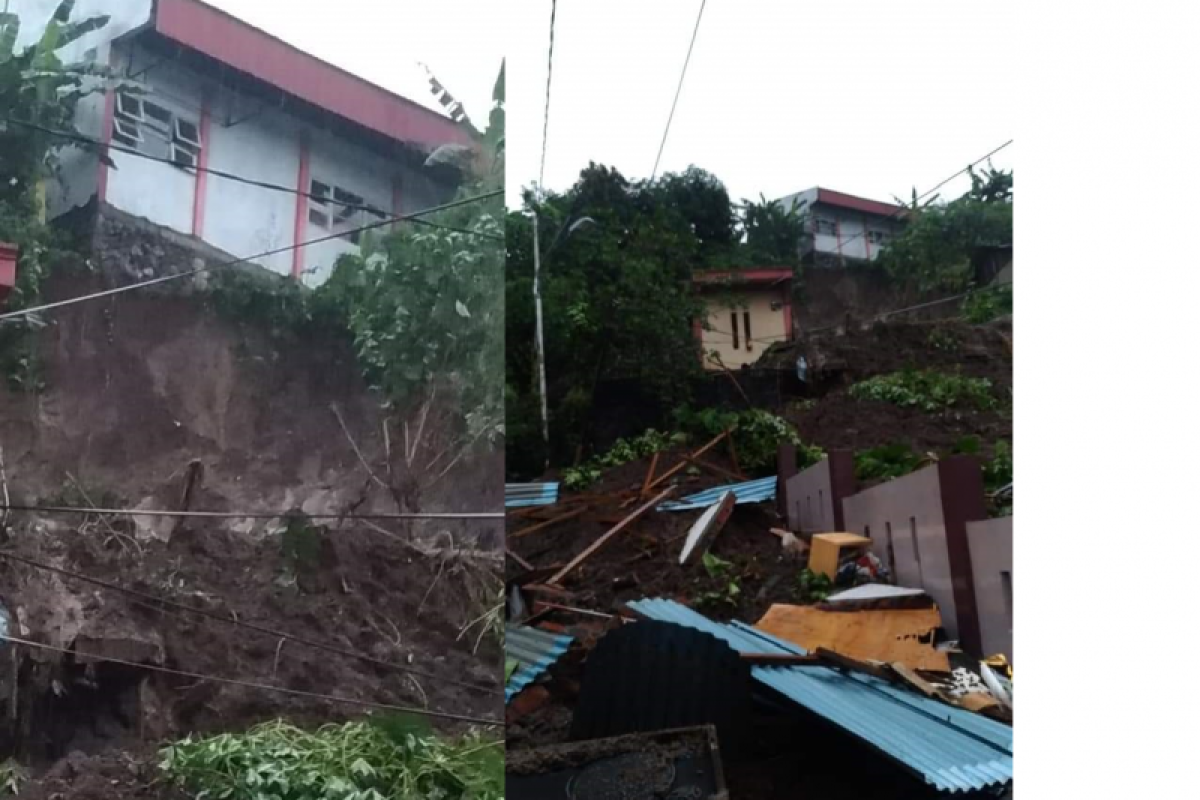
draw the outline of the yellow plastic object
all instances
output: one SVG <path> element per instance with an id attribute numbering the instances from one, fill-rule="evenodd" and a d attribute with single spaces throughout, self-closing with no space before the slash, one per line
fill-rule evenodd
<path id="1" fill-rule="evenodd" d="M 995 654 L 984 659 L 983 663 L 1000 672 L 1011 680 L 1013 675 L 1012 668 L 1003 654 Z"/>
<path id="2" fill-rule="evenodd" d="M 809 568 L 812 572 L 827 575 L 831 581 L 835 579 L 842 551 L 848 548 L 860 548 L 869 547 L 871 543 L 870 538 L 850 533 L 838 532 L 832 533 L 815 534 L 811 541 L 811 551 L 809 561 Z"/>

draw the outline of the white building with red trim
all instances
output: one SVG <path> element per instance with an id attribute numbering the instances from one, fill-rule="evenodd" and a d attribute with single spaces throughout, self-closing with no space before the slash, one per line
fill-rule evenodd
<path id="1" fill-rule="evenodd" d="M 238 259 L 345 231 L 343 237 L 254 260 L 277 274 L 296 276 L 311 286 L 324 281 L 340 254 L 358 251 L 358 236 L 349 231 L 370 221 L 433 206 L 451 199 L 461 175 L 452 167 L 425 168 L 426 156 L 442 144 L 471 144 L 470 135 L 448 115 L 398 95 L 351 74 L 199 0 L 81 0 L 74 18 L 108 13 L 110 24 L 72 44 L 66 60 L 95 60 L 146 86 L 146 93 L 93 95 L 80 104 L 76 128 L 84 135 L 173 161 L 161 163 L 113 150 L 109 167 L 92 154 L 65 147 L 60 180 L 48 186 L 49 212 L 55 217 L 85 206 L 131 216 L 194 239 Z M 12 9 L 22 16 L 25 36 L 50 15 L 59 0 L 14 0 Z M 321 196 L 319 200 L 251 185 L 207 172 L 205 168 Z"/>
<path id="2" fill-rule="evenodd" d="M 906 209 L 902 206 L 872 200 L 818 187 L 784 197 L 779 201 L 786 209 L 801 205 L 808 215 L 808 236 L 802 254 L 804 263 L 820 266 L 839 266 L 849 260 L 870 262 L 876 259 L 884 245 L 902 229 Z"/>

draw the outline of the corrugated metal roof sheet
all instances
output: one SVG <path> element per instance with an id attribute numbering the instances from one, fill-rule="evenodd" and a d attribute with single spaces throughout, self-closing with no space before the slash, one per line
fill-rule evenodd
<path id="1" fill-rule="evenodd" d="M 573 640 L 572 636 L 556 634 L 525 626 L 510 625 L 506 627 L 505 646 L 506 658 L 514 660 L 520 665 L 506 684 L 505 693 L 506 704 L 517 694 L 535 680 L 559 658 L 566 652 Z"/>
<path id="2" fill-rule="evenodd" d="M 818 667 L 758 667 L 751 670 L 755 679 L 869 743 L 944 792 L 973 791 L 1013 780 L 1012 728 L 988 718 L 897 687 L 871 676 Z M 650 618 L 672 622 L 712 633 L 742 652 L 805 654 L 803 649 L 738 622 L 727 625 L 716 623 L 671 600 L 646 599 L 628 605 Z"/>
<path id="3" fill-rule="evenodd" d="M 679 511 L 706 508 L 719 501 L 726 492 L 734 492 L 737 504 L 762 502 L 775 498 L 777 477 L 771 477 L 735 484 L 720 486 L 674 501 L 668 501 L 658 506 L 657 511 Z"/>
<path id="4" fill-rule="evenodd" d="M 559 485 L 556 481 L 551 483 L 505 484 L 505 508 L 523 507 L 554 504 L 558 501 Z"/>

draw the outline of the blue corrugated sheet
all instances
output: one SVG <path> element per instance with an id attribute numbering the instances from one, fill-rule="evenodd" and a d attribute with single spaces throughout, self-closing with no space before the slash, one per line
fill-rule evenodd
<path id="1" fill-rule="evenodd" d="M 555 634 L 526 626 L 508 625 L 506 629 L 505 646 L 506 658 L 517 661 L 519 665 L 507 683 L 505 691 L 506 704 L 517 694 L 535 680 L 566 652 L 573 640 L 572 636 Z"/>
<path id="2" fill-rule="evenodd" d="M 557 503 L 559 490 L 559 482 L 546 483 L 505 484 L 505 508 L 524 507 L 542 505 L 551 505 Z"/>
<path id="3" fill-rule="evenodd" d="M 820 667 L 754 667 L 752 673 L 756 680 L 869 743 L 943 792 L 974 791 L 1013 780 L 1012 728 L 991 719 L 894 686 L 871 676 Z M 713 634 L 740 652 L 805 654 L 803 649 L 738 622 L 720 625 L 671 600 L 647 599 L 628 604 L 648 618 L 677 623 Z"/>
<path id="4" fill-rule="evenodd" d="M 720 486 L 683 498 L 678 501 L 668 501 L 658 506 L 657 511 L 681 511 L 706 508 L 719 501 L 726 492 L 734 492 L 737 504 L 762 502 L 774 498 L 776 493 L 777 477 L 771 477 L 735 484 Z"/>

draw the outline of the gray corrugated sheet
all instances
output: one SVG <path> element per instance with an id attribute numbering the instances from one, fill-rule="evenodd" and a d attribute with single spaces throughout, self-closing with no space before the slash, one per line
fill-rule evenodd
<path id="1" fill-rule="evenodd" d="M 505 484 L 505 506 L 508 508 L 555 504 L 558 500 L 559 482 L 546 483 Z"/>
<path id="2" fill-rule="evenodd" d="M 566 652 L 573 640 L 572 636 L 555 634 L 526 626 L 508 625 L 506 629 L 505 646 L 506 658 L 517 661 L 519 666 L 507 683 L 505 691 L 506 703 L 538 677 Z"/>
<path id="3" fill-rule="evenodd" d="M 752 481 L 716 487 L 675 501 L 668 501 L 658 506 L 657 511 L 679 511 L 706 508 L 719 501 L 726 492 L 734 492 L 737 504 L 762 502 L 775 498 L 777 478 L 773 476 Z"/>
<path id="4" fill-rule="evenodd" d="M 867 742 L 944 792 L 971 791 L 1009 782 L 1013 778 L 1012 728 L 996 721 L 899 688 L 870 676 L 817 667 L 756 667 L 751 671 L 755 679 Z M 727 625 L 716 623 L 671 600 L 645 599 L 628 605 L 649 618 L 672 622 L 712 633 L 740 652 L 805 654 L 803 649 L 738 622 Z"/>

